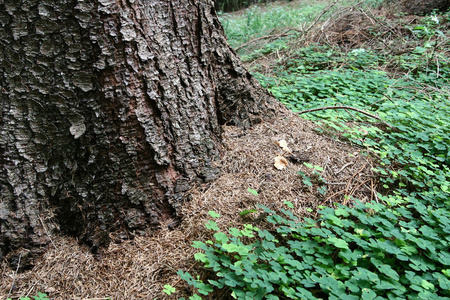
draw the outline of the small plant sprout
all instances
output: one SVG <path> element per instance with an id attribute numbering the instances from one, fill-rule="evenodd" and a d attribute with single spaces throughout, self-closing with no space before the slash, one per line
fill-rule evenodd
<path id="1" fill-rule="evenodd" d="M 171 286 L 172 285 L 167 284 L 165 285 L 164 286 L 163 292 L 170 296 L 172 294 L 176 292 L 176 288 Z"/>
<path id="2" fill-rule="evenodd" d="M 252 194 L 257 196 L 258 195 L 259 195 L 258 191 L 251 188 L 248 188 L 247 191 Z"/>
<path id="3" fill-rule="evenodd" d="M 36 296 L 32 296 L 34 297 L 32 299 L 28 297 L 20 297 L 19 300 L 49 300 L 48 296 L 46 295 L 48 294 L 38 292 Z M 11 298 L 7 298 L 7 300 L 12 300 Z"/>
<path id="4" fill-rule="evenodd" d="M 211 217 L 215 218 L 219 218 L 220 216 L 221 215 L 213 211 L 209 211 L 208 213 Z"/>

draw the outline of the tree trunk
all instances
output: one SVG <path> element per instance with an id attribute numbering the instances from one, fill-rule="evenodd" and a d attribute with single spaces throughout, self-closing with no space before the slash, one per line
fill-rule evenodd
<path id="1" fill-rule="evenodd" d="M 19 248 L 31 250 L 31 254 L 41 252 L 38 248 L 49 244 L 51 235 L 60 232 L 75 235 L 95 248 L 107 244 L 111 231 L 133 232 L 150 226 L 156 227 L 162 217 L 173 217 L 185 199 L 184 194 L 196 180 L 207 182 L 219 176 L 217 162 L 220 158 L 221 123 L 247 127 L 274 113 L 276 104 L 247 71 L 226 42 L 223 31 L 210 0 L 139 0 L 133 1 L 95 0 L 0 0 L 0 86 L 1 90 L 0 179 L 1 191 L 0 214 L 0 259 L 8 253 Z M 26 253 L 22 251 L 22 262 Z"/>
<path id="2" fill-rule="evenodd" d="M 443 12 L 447 11 L 450 7 L 450 0 L 385 0 L 383 3 L 383 7 L 391 11 L 398 13 L 404 13 L 416 15 L 422 15 L 427 14 L 433 12 L 433 10 L 437 10 Z"/>

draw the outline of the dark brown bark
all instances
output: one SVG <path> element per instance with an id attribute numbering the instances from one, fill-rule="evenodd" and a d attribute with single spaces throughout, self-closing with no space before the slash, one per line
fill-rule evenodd
<path id="1" fill-rule="evenodd" d="M 220 159 L 220 125 L 226 123 L 246 127 L 273 113 L 274 102 L 245 69 L 235 54 L 228 46 L 211 1 L 205 0 L 140 1 L 112 0 L 0 0 L 0 80 L 2 108 L 0 143 L 1 164 L 0 179 L 1 191 L 0 214 L 0 259 L 9 252 L 21 247 L 38 252 L 37 247 L 48 245 L 50 235 L 60 232 L 74 234 L 95 247 L 108 243 L 111 230 L 131 231 L 158 225 L 161 216 L 174 215 L 185 200 L 185 193 L 196 180 L 211 181 L 220 173 L 215 163 Z"/>
<path id="2" fill-rule="evenodd" d="M 430 13 L 436 10 L 443 12 L 447 11 L 450 7 L 450 0 L 387 0 L 383 2 L 383 7 L 394 12 L 399 13 L 403 13 L 417 15 L 422 15 Z"/>

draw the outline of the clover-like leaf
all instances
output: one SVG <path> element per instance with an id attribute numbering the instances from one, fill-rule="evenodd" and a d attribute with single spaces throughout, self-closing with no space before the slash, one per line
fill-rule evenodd
<path id="1" fill-rule="evenodd" d="M 211 217 L 215 218 L 219 218 L 220 216 L 221 215 L 213 211 L 209 211 L 208 213 Z"/>

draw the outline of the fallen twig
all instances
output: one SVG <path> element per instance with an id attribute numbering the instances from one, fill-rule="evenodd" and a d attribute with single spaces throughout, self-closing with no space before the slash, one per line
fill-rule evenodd
<path id="1" fill-rule="evenodd" d="M 11 285 L 10 289 L 8 293 L 7 299 L 9 298 L 13 288 L 14 288 L 16 277 L 20 266 L 21 256 L 22 255 L 20 252 L 19 257 L 16 270 L 14 274 L 13 281 Z"/>
<path id="2" fill-rule="evenodd" d="M 359 185 L 355 187 L 350 191 L 349 196 L 353 196 L 354 193 L 363 185 L 373 179 L 370 178 L 361 183 Z M 343 204 L 346 205 L 348 201 L 349 200 L 345 200 Z"/>
<path id="3" fill-rule="evenodd" d="M 316 111 L 332 109 L 347 109 L 356 111 L 376 119 L 380 121 L 384 124 L 391 128 L 395 128 L 394 127 L 383 120 L 379 117 L 373 114 L 367 112 L 360 109 L 348 106 L 326 106 L 328 107 L 323 107 L 312 109 L 297 112 L 297 114 L 302 114 Z"/>
<path id="4" fill-rule="evenodd" d="M 334 174 L 335 176 L 342 172 L 345 168 L 355 163 L 356 162 L 350 162 L 346 164 L 340 169 L 336 172 L 334 172 Z"/>
<path id="5" fill-rule="evenodd" d="M 267 39 L 269 39 L 274 40 L 283 37 L 288 36 L 289 31 L 300 31 L 300 30 L 293 28 L 289 28 L 289 29 L 279 34 L 273 34 L 260 37 L 253 39 L 243 44 L 236 48 L 235 47 L 235 51 L 237 51 L 240 49 L 260 40 Z"/>
<path id="6" fill-rule="evenodd" d="M 323 205 L 334 197 L 340 194 L 344 193 L 345 195 L 351 195 L 351 193 L 349 194 L 349 189 L 354 177 L 360 173 L 364 170 L 368 163 L 367 161 L 361 169 L 360 169 L 355 173 L 352 176 L 348 181 L 345 189 L 338 191 L 325 199 L 325 201 L 323 201 L 321 205 Z M 345 205 L 347 204 L 348 200 L 346 200 L 342 203 Z"/>
<path id="7" fill-rule="evenodd" d="M 58 250 L 58 248 L 53 241 L 43 221 L 41 217 L 38 215 L 40 221 L 42 225 L 45 232 L 50 240 L 51 243 L 55 248 L 56 249 Z"/>

